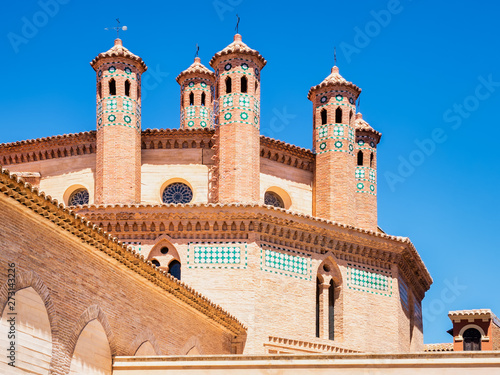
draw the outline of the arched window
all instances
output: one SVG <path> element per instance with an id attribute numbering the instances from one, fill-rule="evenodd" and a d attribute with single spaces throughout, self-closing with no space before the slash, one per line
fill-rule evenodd
<path id="1" fill-rule="evenodd" d="M 204 106 L 205 106 L 206 96 L 207 95 L 203 92 L 201 95 L 201 105 Z"/>
<path id="2" fill-rule="evenodd" d="M 102 85 L 100 81 L 98 84 L 98 94 L 100 100 L 102 97 Z"/>
<path id="3" fill-rule="evenodd" d="M 463 350 L 466 351 L 480 351 L 481 349 L 481 334 L 477 329 L 473 328 L 468 328 L 463 334 Z"/>
<path id="4" fill-rule="evenodd" d="M 266 205 L 270 205 L 275 207 L 284 208 L 284 203 L 281 197 L 276 193 L 271 191 L 267 191 L 264 196 L 264 202 Z"/>
<path id="5" fill-rule="evenodd" d="M 327 124 L 327 111 L 326 109 L 322 109 L 321 112 L 321 123 L 322 125 Z"/>
<path id="6" fill-rule="evenodd" d="M 255 81 L 255 93 L 257 93 L 259 84 L 258 81 Z"/>
<path id="7" fill-rule="evenodd" d="M 319 278 L 317 278 L 316 287 L 316 337 L 320 338 L 320 322 L 319 324 L 320 318 L 320 288 L 321 282 Z"/>
<path id="8" fill-rule="evenodd" d="M 175 182 L 167 186 L 162 193 L 162 197 L 163 203 L 181 203 L 183 204 L 191 202 L 193 197 L 193 193 L 191 189 L 188 185 L 179 182 Z"/>
<path id="9" fill-rule="evenodd" d="M 370 156 L 370 168 L 373 168 L 373 164 L 374 156 L 373 151 Z"/>
<path id="10" fill-rule="evenodd" d="M 109 95 L 116 95 L 116 83 L 114 79 L 115 78 L 111 78 L 109 82 Z"/>
<path id="11" fill-rule="evenodd" d="M 150 262 L 153 262 L 151 263 L 157 267 L 160 267 L 160 262 L 156 259 L 154 259 Z"/>
<path id="12" fill-rule="evenodd" d="M 81 188 L 76 190 L 70 195 L 70 196 L 68 200 L 68 205 L 71 206 L 81 205 L 85 205 L 89 203 L 89 193 L 87 189 Z"/>
<path id="13" fill-rule="evenodd" d="M 363 152 L 360 150 L 357 155 L 357 165 L 359 166 L 363 166 Z"/>
<path id="14" fill-rule="evenodd" d="M 329 340 L 334 340 L 334 303 L 335 299 L 334 294 L 334 284 L 332 279 L 330 282 L 330 286 L 328 289 L 328 313 L 329 335 Z"/>
<path id="15" fill-rule="evenodd" d="M 349 117 L 349 123 L 351 124 L 353 113 L 351 109 Z"/>
<path id="16" fill-rule="evenodd" d="M 226 94 L 228 94 L 232 92 L 232 81 L 230 77 L 227 77 L 225 81 L 226 90 Z"/>
<path id="17" fill-rule="evenodd" d="M 130 96 L 130 91 L 131 85 L 129 80 L 126 80 L 125 83 L 125 96 L 131 97 Z"/>
<path id="18" fill-rule="evenodd" d="M 194 105 L 194 94 L 192 91 L 189 95 L 189 104 L 190 106 Z"/>
<path id="19" fill-rule="evenodd" d="M 242 77 L 241 78 L 241 92 L 243 93 L 247 93 L 248 87 L 248 81 L 246 77 L 244 76 Z"/>
<path id="20" fill-rule="evenodd" d="M 342 123 L 342 109 L 339 107 L 338 107 L 335 112 L 335 122 L 338 123 Z"/>
<path id="21" fill-rule="evenodd" d="M 140 98 L 140 94 L 141 94 L 140 90 L 140 86 L 138 82 L 137 89 L 137 97 L 138 101 Z"/>
<path id="22" fill-rule="evenodd" d="M 173 260 L 169 265 L 169 269 L 168 273 L 172 275 L 174 277 L 179 280 L 181 280 L 181 264 L 179 261 L 175 260 Z"/>

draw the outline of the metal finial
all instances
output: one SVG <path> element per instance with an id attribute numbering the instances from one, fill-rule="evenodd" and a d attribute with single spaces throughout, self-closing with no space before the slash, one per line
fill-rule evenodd
<path id="1" fill-rule="evenodd" d="M 358 97 L 357 111 L 359 112 L 360 110 L 360 97 Z"/>
<path id="2" fill-rule="evenodd" d="M 198 57 L 199 51 L 199 46 L 200 45 L 196 44 L 196 49 L 195 58 Z"/>
<path id="3" fill-rule="evenodd" d="M 239 32 L 239 28 L 240 16 L 239 18 L 238 14 L 236 14 L 237 19 L 237 23 L 235 28 L 237 35 Z"/>
<path id="4" fill-rule="evenodd" d="M 334 47 L 334 64 L 336 67 L 337 63 L 336 48 L 337 47 Z"/>
<path id="5" fill-rule="evenodd" d="M 117 27 L 105 28 L 105 30 L 116 30 L 117 34 L 117 38 L 119 38 L 119 31 L 121 30 L 126 31 L 128 29 L 127 26 L 120 26 L 120 22 L 118 17 L 116 20 L 117 22 Z"/>

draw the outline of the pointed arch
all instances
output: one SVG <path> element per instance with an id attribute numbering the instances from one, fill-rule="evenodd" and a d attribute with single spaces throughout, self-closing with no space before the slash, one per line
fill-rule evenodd
<path id="1" fill-rule="evenodd" d="M 125 96 L 130 97 L 131 86 L 131 82 L 127 79 L 125 82 L 124 88 L 125 90 Z"/>
<path id="2" fill-rule="evenodd" d="M 374 168 L 374 154 L 375 153 L 371 152 L 370 157 L 370 168 Z"/>
<path id="3" fill-rule="evenodd" d="M 166 234 L 162 234 L 158 239 L 156 243 L 152 248 L 147 257 L 147 260 L 151 260 L 155 259 L 160 263 L 159 267 L 164 270 L 169 271 L 169 266 L 173 260 L 177 260 L 181 264 L 182 264 L 180 256 L 178 251 L 174 245 L 171 237 Z"/>
<path id="4" fill-rule="evenodd" d="M 16 367 L 22 372 L 42 374 L 49 374 L 50 365 L 53 349 L 53 339 L 47 311 L 39 294 L 31 286 L 17 291 L 15 294 L 15 339 L 18 344 L 15 349 Z M 0 373 L 12 373 L 8 364 L 9 360 L 6 356 L 8 354 L 10 326 L 9 319 L 13 316 L 9 314 L 11 305 L 7 305 L 2 312 L 0 322 L 0 346 L 4 348 L 7 354 L 0 357 Z"/>
<path id="5" fill-rule="evenodd" d="M 226 94 L 228 94 L 232 92 L 232 82 L 231 77 L 227 77 L 225 81 L 225 84 Z"/>
<path id="6" fill-rule="evenodd" d="M 335 112 L 335 123 L 342 123 L 342 110 L 340 106 L 338 107 L 337 108 Z"/>
<path id="7" fill-rule="evenodd" d="M 191 336 L 186 342 L 180 352 L 182 356 L 183 355 L 192 355 L 203 354 L 200 341 L 198 337 L 196 336 Z"/>
<path id="8" fill-rule="evenodd" d="M 338 262 L 333 253 L 328 252 L 323 260 L 319 265 L 317 271 L 316 296 L 316 336 L 325 339 L 334 340 L 342 336 L 342 316 L 343 312 L 342 303 L 342 275 L 338 266 Z"/>
<path id="9" fill-rule="evenodd" d="M 114 78 L 111 78 L 108 83 L 109 87 L 109 95 L 116 95 L 116 82 Z"/>
<path id="10" fill-rule="evenodd" d="M 327 124 L 327 110 L 324 108 L 323 108 L 320 113 L 321 117 L 321 124 L 323 125 Z"/>
<path id="11" fill-rule="evenodd" d="M 153 332 L 147 327 L 140 329 L 138 334 L 134 340 L 130 345 L 128 349 L 128 355 L 134 355 L 136 356 L 141 355 L 145 355 L 138 352 L 142 348 L 145 352 L 147 348 L 142 346 L 145 344 L 149 344 L 148 352 L 151 348 L 154 350 L 154 354 L 149 355 L 163 355 L 160 347 Z"/>
<path id="12" fill-rule="evenodd" d="M 69 352 L 68 353 L 69 357 L 73 357 L 74 352 L 79 338 L 82 332 L 89 323 L 95 320 L 99 322 L 103 329 L 105 333 L 110 348 L 111 356 L 117 355 L 117 347 L 116 340 L 110 325 L 104 313 L 101 308 L 97 305 L 91 305 L 81 314 L 78 320 L 75 324 L 72 332 L 69 338 L 68 343 Z"/>
<path id="13" fill-rule="evenodd" d="M 204 91 L 201 95 L 201 105 L 204 106 L 206 105 L 206 95 Z"/>
<path id="14" fill-rule="evenodd" d="M 189 105 L 192 106 L 194 105 L 194 94 L 192 91 L 189 95 Z"/>
<path id="15" fill-rule="evenodd" d="M 357 165 L 359 166 L 363 166 L 363 154 L 362 150 L 359 150 L 357 156 Z"/>
<path id="16" fill-rule="evenodd" d="M 241 92 L 243 93 L 247 93 L 248 89 L 248 80 L 246 76 L 242 76 L 241 79 Z"/>
<path id="17" fill-rule="evenodd" d="M 104 328 L 98 320 L 94 319 L 87 323 L 79 336 L 71 357 L 70 368 L 70 374 L 93 374 L 112 375 L 112 358 L 110 344 Z"/>

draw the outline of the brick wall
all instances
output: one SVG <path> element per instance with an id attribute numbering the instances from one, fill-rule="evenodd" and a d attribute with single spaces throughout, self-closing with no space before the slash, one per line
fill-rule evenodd
<path id="1" fill-rule="evenodd" d="M 163 290 L 115 260 L 81 241 L 44 218 L 2 194 L 0 196 L 1 224 L 0 241 L 0 283 L 3 287 L 1 295 L 1 307 L 5 306 L 6 296 L 7 262 L 16 263 L 17 288 L 32 287 L 40 294 L 46 305 L 51 325 L 54 350 L 51 365 L 54 374 L 65 374 L 69 370 L 70 358 L 80 331 L 92 317 L 98 318 L 101 323 L 105 322 L 112 355 L 133 355 L 142 342 L 148 340 L 156 343 L 162 354 L 181 354 L 187 341 L 195 337 L 203 354 L 230 353 L 232 335 L 209 319 L 171 296 Z M 142 337 L 147 337 L 142 341 L 136 342 Z"/>

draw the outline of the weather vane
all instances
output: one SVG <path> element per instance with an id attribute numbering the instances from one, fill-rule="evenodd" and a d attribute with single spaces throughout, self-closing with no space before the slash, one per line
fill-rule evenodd
<path id="1" fill-rule="evenodd" d="M 199 51 L 199 46 L 200 45 L 196 44 L 196 49 L 195 58 L 198 57 Z"/>
<path id="2" fill-rule="evenodd" d="M 128 29 L 127 26 L 120 26 L 120 22 L 118 17 L 116 20 L 117 22 L 117 27 L 105 28 L 105 30 L 116 30 L 117 34 L 117 38 L 119 38 L 119 31 L 121 30 L 126 31 Z"/>
<path id="3" fill-rule="evenodd" d="M 334 59 L 335 67 L 337 64 L 337 60 L 336 51 L 336 47 L 334 47 Z"/>
<path id="4" fill-rule="evenodd" d="M 237 35 L 239 32 L 239 28 L 240 16 L 239 18 L 238 14 L 236 14 L 237 19 L 237 23 L 235 28 Z"/>

